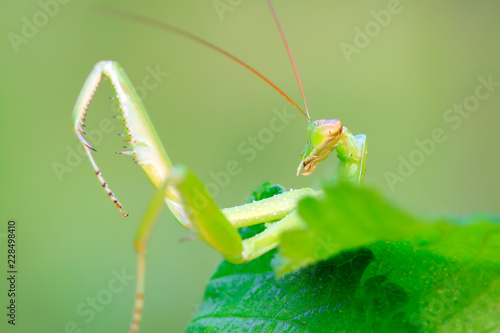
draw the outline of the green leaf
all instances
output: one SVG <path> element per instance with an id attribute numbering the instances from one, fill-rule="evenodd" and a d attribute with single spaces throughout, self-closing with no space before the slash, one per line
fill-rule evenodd
<path id="1" fill-rule="evenodd" d="M 319 198 L 306 198 L 299 203 L 299 213 L 307 225 L 307 229 L 290 231 L 282 235 L 280 248 L 283 259 L 277 269 L 278 273 L 283 274 L 317 261 L 325 259 L 343 250 L 358 247 L 362 245 L 369 244 L 381 239 L 393 239 L 425 229 L 426 225 L 420 224 L 413 218 L 388 204 L 376 193 L 364 189 L 360 189 L 346 183 L 342 183 L 337 186 L 325 188 L 325 197 Z"/>
<path id="2" fill-rule="evenodd" d="M 189 326 L 186 332 L 309 332 L 318 332 L 336 318 L 337 329 L 344 327 L 344 322 L 338 319 L 344 317 L 354 296 L 362 274 L 374 256 L 368 251 L 364 250 L 340 255 L 324 263 L 289 274 L 282 279 L 276 280 L 270 263 L 275 251 L 244 265 L 234 265 L 224 261 L 208 284 L 203 302 L 197 314 Z"/>
<path id="3" fill-rule="evenodd" d="M 482 221 L 478 218 L 474 221 L 465 222 L 448 219 L 433 221 L 418 220 L 406 213 L 395 207 L 377 193 L 368 189 L 356 187 L 347 183 L 343 183 L 323 189 L 325 194 L 316 198 L 309 197 L 299 202 L 298 209 L 300 215 L 308 227 L 301 230 L 295 230 L 282 234 L 280 248 L 282 259 L 275 267 L 279 275 L 284 274 L 318 261 L 323 260 L 346 249 L 352 249 L 378 241 L 404 240 L 409 241 L 419 248 L 426 248 L 451 257 L 466 257 L 470 254 L 482 250 L 482 256 L 492 256 L 484 251 L 490 251 L 489 247 L 483 248 L 481 242 L 487 237 L 499 232 L 499 224 L 494 221 Z M 497 233 L 496 244 L 500 244 Z"/>
<path id="4" fill-rule="evenodd" d="M 257 201 L 272 197 L 278 194 L 285 192 L 285 188 L 283 186 L 279 185 L 275 185 L 271 184 L 268 180 L 262 184 L 254 191 L 252 193 L 246 202 L 250 203 L 249 202 Z"/>
<path id="5" fill-rule="evenodd" d="M 224 261 L 208 283 L 203 302 L 186 332 L 500 332 L 500 224 L 498 219 L 485 216 L 477 216 L 462 220 L 444 218 L 433 222 L 421 221 L 395 208 L 374 192 L 341 184 L 325 189 L 325 195 L 316 199 L 308 198 L 299 204 L 299 212 L 306 223 L 306 228 L 283 235 L 280 251 L 273 251 L 249 263 L 237 266 Z M 280 278 L 276 277 L 276 269 L 279 273 L 290 272 Z M 310 264 L 298 270 L 292 270 L 305 264 Z"/>

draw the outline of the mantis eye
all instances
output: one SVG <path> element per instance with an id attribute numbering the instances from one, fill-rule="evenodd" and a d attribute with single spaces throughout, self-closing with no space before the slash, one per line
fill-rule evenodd
<path id="1" fill-rule="evenodd" d="M 333 137 L 338 135 L 339 129 L 335 128 L 331 128 L 329 125 L 327 129 L 325 129 L 326 134 L 325 132 L 325 134 L 330 137 Z"/>

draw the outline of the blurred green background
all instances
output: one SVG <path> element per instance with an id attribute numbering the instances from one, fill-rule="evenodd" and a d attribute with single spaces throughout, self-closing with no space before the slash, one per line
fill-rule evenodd
<path id="1" fill-rule="evenodd" d="M 232 9 L 218 15 L 213 1 L 68 1 L 49 17 L 43 1 L 0 2 L 0 61 L 1 219 L 0 237 L 4 237 L 8 218 L 17 220 L 18 252 L 18 315 L 15 329 L 8 325 L 2 309 L 1 332 L 70 332 L 73 325 L 83 332 L 124 332 L 128 329 L 133 301 L 134 280 L 115 283 L 114 274 L 135 276 L 136 257 L 131 244 L 139 219 L 154 191 L 141 170 L 126 157 L 112 154 L 123 146 L 117 134 L 123 131 L 119 122 L 113 120 L 113 131 L 98 140 L 96 157 L 106 179 L 130 216 L 122 218 L 100 187 L 87 159 L 78 156 L 79 146 L 70 126 L 71 112 L 84 80 L 99 60 L 116 60 L 122 65 L 133 83 L 140 87 L 151 69 L 170 73 L 153 89 L 145 90 L 144 103 L 173 162 L 188 165 L 207 183 L 214 181 L 211 175 L 225 169 L 229 160 L 236 160 L 242 169 L 215 198 L 222 207 L 238 204 L 265 179 L 293 188 L 318 185 L 336 171 L 335 157 L 324 162 L 311 177 L 294 176 L 304 144 L 306 121 L 298 116 L 259 151 L 251 162 L 237 148 L 269 126 L 275 108 L 295 112 L 280 95 L 244 69 L 208 49 L 169 33 L 99 13 L 99 4 L 141 14 L 181 27 L 232 53 L 262 72 L 301 105 L 301 98 L 289 61 L 265 1 L 219 1 Z M 302 78 L 312 118 L 338 118 L 354 133 L 367 133 L 369 153 L 366 183 L 386 194 L 393 201 L 416 214 L 426 216 L 483 213 L 500 214 L 498 162 L 500 89 L 491 93 L 475 110 L 450 123 L 443 118 L 450 107 L 474 95 L 480 76 L 500 83 L 500 3 L 496 1 L 402 1 L 389 23 L 378 31 L 372 11 L 388 10 L 389 1 L 356 2 L 323 0 L 313 1 L 277 0 L 273 1 L 290 44 Z M 199 241 L 179 243 L 186 232 L 165 209 L 151 237 L 148 255 L 146 301 L 142 332 L 182 332 L 201 300 L 205 284 L 221 257 Z M 111 88 L 102 84 L 89 111 L 87 130 L 98 129 L 100 122 L 116 114 L 110 104 Z M 340 45 L 355 45 L 356 27 L 364 30 L 367 24 L 373 29 L 369 44 L 352 54 L 349 63 Z M 422 159 L 415 141 L 428 139 L 435 128 L 441 128 L 447 139 Z M 407 160 L 411 157 L 421 163 L 393 186 L 387 180 L 389 171 L 397 176 L 401 158 Z M 0 238 L 2 275 L 5 270 L 6 238 Z M 2 277 L 0 307 L 5 310 L 7 285 Z M 88 302 L 94 297 L 98 302 L 93 311 Z M 31 32 L 26 24 L 39 24 Z"/>

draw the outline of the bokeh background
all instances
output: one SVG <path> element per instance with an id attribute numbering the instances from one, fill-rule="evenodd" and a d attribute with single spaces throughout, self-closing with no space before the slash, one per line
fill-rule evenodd
<path id="1" fill-rule="evenodd" d="M 113 130 L 100 138 L 96 157 L 106 179 L 131 216 L 122 218 L 99 185 L 87 160 L 78 155 L 79 144 L 70 126 L 72 108 L 83 83 L 95 63 L 106 59 L 119 61 L 134 84 L 141 87 L 151 68 L 170 73 L 152 89 L 146 90 L 144 103 L 173 162 L 190 166 L 207 184 L 214 181 L 211 175 L 225 169 L 229 160 L 236 160 L 242 169 L 215 197 L 222 208 L 241 203 L 251 191 L 267 179 L 293 188 L 318 186 L 335 172 L 337 160 L 330 158 L 311 177 L 294 176 L 305 141 L 306 122 L 299 115 L 262 147 L 251 162 L 237 148 L 269 126 L 275 108 L 295 112 L 280 95 L 249 72 L 210 50 L 185 39 L 157 29 L 103 14 L 98 6 L 118 8 L 174 24 L 220 46 L 261 71 L 299 103 L 301 99 L 293 73 L 272 17 L 264 1 L 218 1 L 231 9 L 219 15 L 212 0 L 154 1 L 66 1 L 44 22 L 43 4 L 53 0 L 0 2 L 0 60 L 1 222 L 0 237 L 2 277 L 6 261 L 5 231 L 8 218 L 17 220 L 18 252 L 18 312 L 16 328 L 7 325 L 2 309 L 1 332 L 125 332 L 128 328 L 133 300 L 134 280 L 127 279 L 115 284 L 114 275 L 135 276 L 136 257 L 131 245 L 140 217 L 154 192 L 140 168 L 127 157 L 112 154 L 123 146 L 116 133 L 123 132 L 119 122 L 113 120 Z M 496 1 L 400 1 L 400 12 L 348 60 L 339 46 L 344 42 L 355 46 L 356 29 L 375 23 L 372 11 L 387 10 L 390 1 L 365 2 L 274 0 L 274 4 L 290 43 L 302 79 L 313 119 L 340 118 L 352 132 L 368 134 L 369 154 L 366 183 L 383 193 L 394 202 L 418 216 L 461 215 L 476 213 L 500 214 L 499 196 L 500 86 L 454 129 L 442 118 L 450 107 L 475 94 L 479 76 L 500 82 L 500 3 Z M 219 263 L 220 255 L 200 242 L 179 243 L 186 232 L 165 209 L 151 237 L 148 255 L 146 301 L 142 332 L 182 332 L 201 301 L 205 283 Z M 388 171 L 397 174 L 401 159 L 418 156 L 415 140 L 429 139 L 434 129 L 442 128 L 447 138 L 400 182 L 391 186 L 387 180 Z M 117 114 L 110 104 L 111 88 L 102 84 L 90 109 L 87 130 L 98 129 L 101 122 Z M 7 285 L 1 278 L 0 308 L 5 309 Z M 26 22 L 37 23 L 36 31 L 28 29 Z M 92 311 L 91 300 L 98 300 Z"/>

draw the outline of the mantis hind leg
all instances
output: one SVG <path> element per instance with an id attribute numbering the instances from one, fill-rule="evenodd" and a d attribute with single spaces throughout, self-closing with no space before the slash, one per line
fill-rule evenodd
<path id="1" fill-rule="evenodd" d="M 313 195 L 317 192 L 310 189 L 304 189 L 291 191 L 263 200 L 223 210 L 219 209 L 201 181 L 189 170 L 181 166 L 174 166 L 171 170 L 164 185 L 157 191 L 157 195 L 148 208 L 147 214 L 141 223 L 136 239 L 136 248 L 140 249 L 145 245 L 145 241 L 162 206 L 157 203 L 158 198 L 168 193 L 174 194 L 178 201 L 178 207 L 189 225 L 199 238 L 215 249 L 222 253 L 227 260 L 234 263 L 241 263 L 251 260 L 276 247 L 279 243 L 279 235 L 285 230 L 301 225 L 300 219 L 294 211 L 298 200 L 308 195 Z M 241 227 L 253 225 L 266 222 L 267 229 L 253 237 L 243 240 L 236 229 Z"/>
<path id="2" fill-rule="evenodd" d="M 163 186 L 157 190 L 153 198 L 150 202 L 142 219 L 136 234 L 134 242 L 134 246 L 138 254 L 136 283 L 135 300 L 134 302 L 132 320 L 130 326 L 129 333 L 136 333 L 139 329 L 140 324 L 142 317 L 144 302 L 145 272 L 147 242 L 152 229 L 164 204 L 164 199 L 167 183 L 166 181 Z"/>
<path id="3" fill-rule="evenodd" d="M 227 209 L 220 210 L 199 179 L 190 171 L 183 167 L 174 167 L 168 178 L 167 191 L 176 193 L 185 211 L 184 212 L 198 237 L 214 248 L 221 252 L 227 260 L 236 263 L 242 263 L 253 259 L 270 250 L 278 245 L 280 233 L 287 229 L 299 225 L 299 219 L 293 214 L 298 200 L 307 195 L 314 195 L 316 191 L 305 189 L 291 191 L 263 200 Z M 266 222 L 268 229 L 251 238 L 243 240 L 236 229 L 241 227 L 253 225 Z"/>

